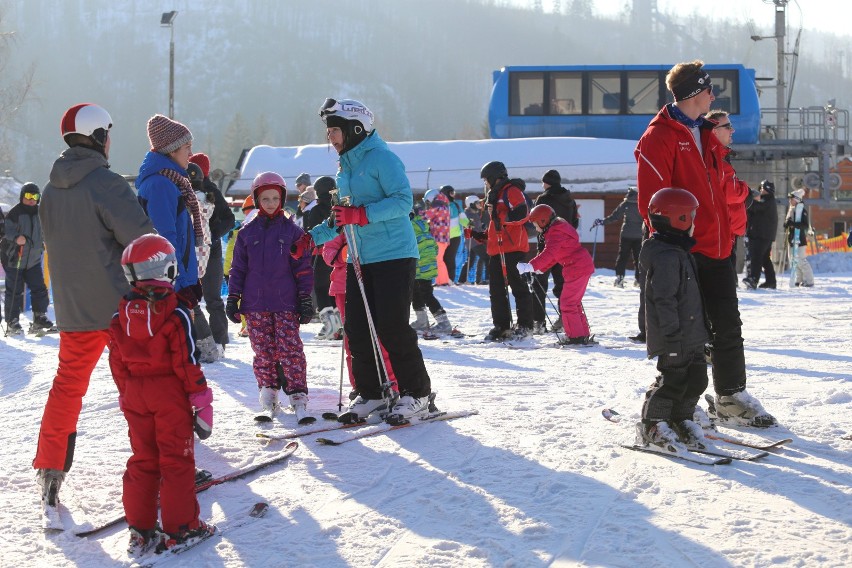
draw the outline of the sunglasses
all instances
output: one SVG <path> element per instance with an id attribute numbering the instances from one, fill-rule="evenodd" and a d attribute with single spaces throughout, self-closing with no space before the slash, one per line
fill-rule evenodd
<path id="1" fill-rule="evenodd" d="M 36 193 L 30 193 L 28 192 L 23 194 L 23 198 L 26 199 L 38 201 L 40 197 L 40 194 Z"/>
<path id="2" fill-rule="evenodd" d="M 723 128 L 730 130 L 733 130 L 734 128 L 731 123 L 725 123 L 727 124 L 722 124 L 718 125 L 715 127 L 716 129 Z"/>

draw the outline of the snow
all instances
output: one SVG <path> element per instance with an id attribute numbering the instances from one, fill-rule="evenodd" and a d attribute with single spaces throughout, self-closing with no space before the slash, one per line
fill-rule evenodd
<path id="1" fill-rule="evenodd" d="M 565 187 L 586 192 L 618 190 L 623 192 L 627 185 L 635 185 L 636 165 L 634 155 L 635 141 L 596 138 L 522 138 L 497 140 L 466 140 L 399 142 L 388 142 L 389 148 L 403 160 L 413 191 L 418 192 L 450 184 L 460 193 L 481 192 L 483 187 L 479 174 L 481 167 L 490 160 L 504 161 L 511 177 L 521 177 L 539 191 L 541 177 L 548 169 L 557 169 L 566 180 Z M 277 171 L 290 183 L 302 172 L 309 172 L 312 176 L 333 175 L 338 171 L 337 155 L 328 144 L 291 147 L 257 146 L 251 149 L 242 163 L 240 176 L 228 190 L 229 195 L 244 195 L 249 193 L 251 182 L 257 174 L 266 171 Z"/>
<path id="2" fill-rule="evenodd" d="M 770 430 L 738 432 L 742 436 L 791 437 L 794 443 L 761 461 L 709 467 L 623 450 L 618 444 L 632 442 L 631 422 L 638 417 L 644 392 L 655 376 L 655 365 L 627 337 L 636 332 L 637 288 L 613 288 L 613 271 L 597 270 L 583 302 L 600 347 L 522 350 L 478 342 L 491 326 L 486 286 L 441 287 L 436 292 L 454 324 L 473 336 L 458 340 L 420 342 L 441 409 L 477 409 L 480 415 L 395 431 L 337 447 L 321 446 L 309 435 L 287 461 L 199 494 L 202 517 L 225 526 L 245 522 L 180 557 L 180 565 L 236 567 L 321 566 L 437 566 L 460 567 L 605 566 L 609 567 L 852 566 L 852 442 L 840 438 L 852 432 L 852 399 L 849 370 L 852 271 L 819 271 L 814 288 L 789 290 L 783 275 L 778 290 L 739 291 L 751 391 L 784 425 Z M 68 532 L 47 535 L 40 529 L 39 494 L 31 467 L 42 409 L 57 365 L 57 336 L 0 340 L 3 375 L 0 408 L 5 424 L 0 445 L 0 566 L 127 566 L 124 525 L 83 540 Z M 104 356 L 94 373 L 79 422 L 76 459 L 60 494 L 75 524 L 100 523 L 121 514 L 121 479 L 129 448 L 125 424 Z M 226 361 L 204 367 L 216 393 L 214 434 L 197 445 L 197 463 L 217 476 L 275 455 L 285 442 L 262 445 L 253 437 L 257 393 L 249 344 L 233 328 Z M 304 326 L 312 410 L 334 409 L 338 398 L 340 343 L 313 340 L 320 324 Z M 271 509 L 263 519 L 249 519 L 246 514 L 257 501 L 268 501 Z M 603 407 L 616 408 L 626 419 L 616 425 L 601 418 Z M 286 412 L 274 426 L 275 431 L 294 427 L 296 417 Z M 526 343 L 545 346 L 554 339 L 537 336 Z"/>

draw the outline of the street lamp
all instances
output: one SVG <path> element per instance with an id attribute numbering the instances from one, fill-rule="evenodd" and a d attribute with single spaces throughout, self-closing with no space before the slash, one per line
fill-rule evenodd
<path id="1" fill-rule="evenodd" d="M 178 12 L 176 11 L 171 11 L 169 12 L 164 12 L 161 17 L 161 26 L 170 28 L 171 35 L 170 42 L 170 54 L 169 97 L 169 118 L 174 118 L 174 29 L 173 24 Z"/>

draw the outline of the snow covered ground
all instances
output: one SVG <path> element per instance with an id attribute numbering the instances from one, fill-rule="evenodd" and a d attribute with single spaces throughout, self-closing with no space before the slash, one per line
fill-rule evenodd
<path id="1" fill-rule="evenodd" d="M 643 394 L 655 375 L 654 362 L 626 338 L 636 332 L 637 288 L 614 289 L 612 271 L 598 270 L 584 300 L 588 316 L 601 345 L 595 348 L 515 350 L 478 341 L 491 326 L 486 286 L 441 287 L 437 293 L 454 323 L 473 337 L 421 343 L 441 409 L 477 409 L 480 415 L 402 430 L 337 447 L 321 446 L 309 435 L 288 461 L 198 495 L 203 517 L 221 525 L 244 520 L 254 502 L 269 501 L 271 511 L 179 557 L 172 564 L 215 567 L 344 566 L 512 566 L 724 567 L 729 566 L 852 566 L 852 442 L 841 438 L 852 433 L 852 383 L 850 379 L 852 271 L 818 273 L 816 288 L 788 290 L 783 276 L 779 290 L 740 291 L 750 389 L 781 422 L 783 427 L 737 434 L 794 438 L 791 445 L 761 461 L 707 467 L 624 450 L 618 444 L 632 442 L 631 423 L 638 415 Z M 0 566 L 101 566 L 126 565 L 124 525 L 85 540 L 68 532 L 46 536 L 40 528 L 39 496 L 31 466 L 41 414 L 56 366 L 57 337 L 4 338 L 0 343 L 2 440 L 0 452 Z M 126 428 L 104 357 L 96 369 L 80 420 L 76 459 L 61 494 L 76 524 L 98 523 L 121 514 L 121 476 L 129 451 Z M 217 475 L 273 456 L 284 442 L 263 446 L 254 439 L 256 396 L 248 341 L 234 335 L 225 360 L 204 369 L 216 391 L 214 435 L 197 446 L 197 463 Z M 313 410 L 334 409 L 338 396 L 340 343 L 313 341 L 318 323 L 304 328 Z M 600 409 L 610 406 L 626 417 L 619 425 L 603 420 Z M 273 429 L 290 429 L 296 420 L 288 412 Z M 552 344 L 552 337 L 535 337 L 529 345 Z"/>

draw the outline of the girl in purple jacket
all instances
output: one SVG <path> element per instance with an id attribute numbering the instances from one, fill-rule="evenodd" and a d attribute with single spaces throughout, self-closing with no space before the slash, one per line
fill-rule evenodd
<path id="1" fill-rule="evenodd" d="M 292 259 L 290 248 L 304 233 L 282 209 L 286 194 L 286 184 L 281 176 L 273 172 L 258 174 L 252 184 L 252 194 L 259 213 L 255 218 L 243 225 L 237 236 L 229 276 L 229 293 L 225 311 L 232 322 L 240 323 L 239 314 L 245 315 L 251 346 L 255 354 L 253 368 L 258 385 L 261 412 L 254 418 L 259 421 L 271 421 L 278 408 L 278 388 L 283 389 L 301 424 L 312 421 L 306 413 L 307 393 L 305 357 L 298 326 L 310 322 L 314 313 L 311 297 L 313 278 L 309 254 Z"/>

